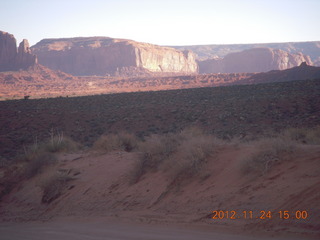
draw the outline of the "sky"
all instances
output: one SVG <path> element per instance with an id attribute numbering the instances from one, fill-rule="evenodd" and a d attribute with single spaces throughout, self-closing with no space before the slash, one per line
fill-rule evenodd
<path id="1" fill-rule="evenodd" d="M 45 38 L 88 37 L 93 36 L 103 36 L 128 39 L 160 45 L 169 45 L 173 46 L 186 45 L 258 43 L 279 42 L 320 41 L 320 0 L 161 0 L 157 1 L 153 0 L 50 0 L 0 0 L 0 30 L 13 34 L 19 43 L 23 39 L 28 39 L 31 46 Z"/>

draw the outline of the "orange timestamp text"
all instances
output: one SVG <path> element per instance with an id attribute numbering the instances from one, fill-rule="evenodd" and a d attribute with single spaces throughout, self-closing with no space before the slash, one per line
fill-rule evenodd
<path id="1" fill-rule="evenodd" d="M 213 213 L 211 218 L 215 220 L 229 219 L 233 220 L 240 219 L 260 219 L 264 220 L 276 218 L 285 220 L 288 219 L 306 219 L 310 216 L 309 215 L 307 210 L 302 210 L 290 211 L 286 210 L 276 211 L 265 210 L 257 211 L 246 210 L 242 211 L 231 210 L 224 211 L 226 210 L 215 210 L 211 212 Z"/>

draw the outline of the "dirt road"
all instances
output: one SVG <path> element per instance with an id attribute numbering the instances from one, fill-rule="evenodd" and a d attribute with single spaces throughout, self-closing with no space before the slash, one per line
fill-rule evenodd
<path id="1" fill-rule="evenodd" d="M 215 232 L 209 229 L 203 230 L 183 227 L 165 226 L 159 226 L 144 224 L 139 225 L 135 224 L 96 222 L 60 222 L 51 222 L 41 223 L 37 222 L 21 223 L 0 223 L 0 240 L 18 240 L 22 239 L 27 240 L 44 240 L 42 239 L 51 240 L 81 240 L 85 239 L 96 240 L 108 240 L 106 239 L 115 240 L 152 240 L 174 240 L 236 240 L 252 240 L 257 239 L 261 240 L 282 239 L 284 238 L 270 237 L 263 237 L 226 234 L 219 232 Z"/>

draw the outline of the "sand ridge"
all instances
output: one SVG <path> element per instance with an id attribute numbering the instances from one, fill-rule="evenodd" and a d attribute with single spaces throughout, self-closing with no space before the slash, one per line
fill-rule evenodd
<path id="1" fill-rule="evenodd" d="M 251 234 L 257 232 L 274 233 L 278 236 L 292 234 L 299 234 L 310 238 L 319 236 L 319 215 L 320 211 L 318 203 L 319 197 L 319 162 L 320 150 L 318 146 L 303 146 L 299 152 L 290 157 L 290 161 L 279 164 L 268 173 L 262 176 L 244 175 L 239 171 L 243 161 L 254 149 L 249 145 L 227 145 L 220 148 L 216 154 L 209 159 L 205 170 L 206 174 L 173 186 L 168 173 L 162 170 L 147 173 L 135 184 L 130 183 L 130 175 L 134 164 L 140 153 L 114 152 L 103 154 L 96 152 L 83 152 L 71 154 L 60 154 L 58 166 L 49 168 L 38 176 L 20 184 L 13 192 L 2 200 L 0 207 L 1 221 L 9 221 L 52 220 L 63 217 L 83 218 L 87 217 L 96 218 L 110 218 L 132 223 L 155 224 L 189 224 L 219 227 Z M 42 191 L 40 187 L 42 181 L 57 170 L 62 171 L 68 171 L 75 179 L 70 182 L 70 186 L 60 197 L 48 204 L 41 203 Z M 245 219 L 239 215 L 240 219 L 211 219 L 213 210 L 235 211 L 239 212 L 252 210 L 257 217 L 261 210 L 270 210 L 274 214 L 272 219 Z M 310 216 L 307 220 L 290 219 L 284 220 L 277 217 L 277 211 L 307 210 Z"/>

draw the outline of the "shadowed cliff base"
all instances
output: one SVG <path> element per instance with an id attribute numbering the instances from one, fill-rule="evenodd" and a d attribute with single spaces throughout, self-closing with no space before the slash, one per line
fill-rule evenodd
<path id="1" fill-rule="evenodd" d="M 76 77 L 59 71 L 55 71 L 38 64 L 31 67 L 24 71 L 0 72 L 0 100 L 22 99 L 26 96 L 30 98 L 65 97 L 79 96 L 128 92 L 152 91 L 180 89 L 223 86 L 275 82 L 281 82 L 297 80 L 320 79 L 320 68 L 306 65 L 308 64 L 302 62 L 301 66 L 281 71 L 272 71 L 264 73 L 256 73 L 208 74 L 198 74 L 184 75 L 165 73 L 158 74 L 153 72 L 147 77 L 100 77 L 96 76 Z"/>

